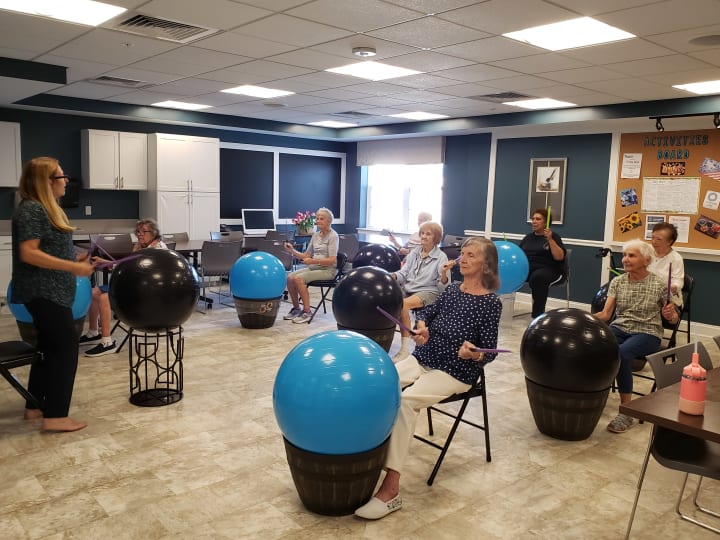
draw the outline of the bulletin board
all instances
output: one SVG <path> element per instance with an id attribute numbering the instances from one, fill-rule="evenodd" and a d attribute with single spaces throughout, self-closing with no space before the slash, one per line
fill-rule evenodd
<path id="1" fill-rule="evenodd" d="M 656 222 L 667 221 L 677 226 L 678 234 L 677 247 L 720 250 L 720 129 L 628 134 L 621 135 L 617 190 L 615 199 L 613 241 L 624 242 L 634 238 L 650 240 L 652 227 Z"/>

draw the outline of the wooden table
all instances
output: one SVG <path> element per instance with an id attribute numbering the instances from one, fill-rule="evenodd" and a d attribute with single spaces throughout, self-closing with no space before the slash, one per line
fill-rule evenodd
<path id="1" fill-rule="evenodd" d="M 663 427 L 710 441 L 720 443 L 720 369 L 714 369 L 707 372 L 707 388 L 705 410 L 705 414 L 701 416 L 688 415 L 679 411 L 678 406 L 680 382 L 629 402 L 620 406 L 620 413 Z"/>

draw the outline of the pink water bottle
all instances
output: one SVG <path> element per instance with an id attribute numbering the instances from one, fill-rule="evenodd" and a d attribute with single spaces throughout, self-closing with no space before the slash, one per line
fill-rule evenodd
<path id="1" fill-rule="evenodd" d="M 699 357 L 696 344 L 695 351 L 692 356 L 692 362 L 683 369 L 681 381 L 679 404 L 679 410 L 684 413 L 692 415 L 704 415 L 706 391 L 706 371 L 703 367 L 699 365 Z"/>

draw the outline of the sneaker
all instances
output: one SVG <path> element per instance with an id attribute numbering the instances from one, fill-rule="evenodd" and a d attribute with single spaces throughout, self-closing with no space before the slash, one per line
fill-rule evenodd
<path id="1" fill-rule="evenodd" d="M 294 307 L 282 318 L 285 320 L 292 320 L 303 313 L 303 309 L 299 307 Z"/>
<path id="2" fill-rule="evenodd" d="M 111 344 L 105 345 L 102 343 L 97 344 L 96 346 L 88 350 L 84 354 L 84 356 L 89 357 L 97 357 L 109 354 L 116 353 L 116 343 L 114 340 Z"/>
<path id="3" fill-rule="evenodd" d="M 78 339 L 79 345 L 84 345 L 89 344 L 100 341 L 102 337 L 100 333 L 98 333 L 98 334 L 94 336 L 90 336 L 86 334 L 83 335 Z"/>
<path id="4" fill-rule="evenodd" d="M 624 414 L 620 414 L 607 425 L 607 430 L 614 433 L 623 433 L 627 431 L 634 423 L 634 419 Z"/>
<path id="5" fill-rule="evenodd" d="M 309 312 L 302 311 L 301 314 L 296 317 L 292 320 L 292 322 L 298 324 L 309 323 L 312 318 L 312 314 Z"/>

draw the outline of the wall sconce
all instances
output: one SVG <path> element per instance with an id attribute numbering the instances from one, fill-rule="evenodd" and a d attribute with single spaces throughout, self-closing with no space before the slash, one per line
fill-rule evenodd
<path id="1" fill-rule="evenodd" d="M 657 117 L 656 123 L 655 126 L 656 130 L 662 132 L 664 131 L 664 127 L 662 123 L 662 119 L 661 117 Z"/>

